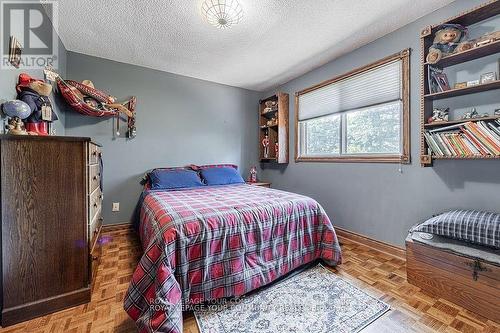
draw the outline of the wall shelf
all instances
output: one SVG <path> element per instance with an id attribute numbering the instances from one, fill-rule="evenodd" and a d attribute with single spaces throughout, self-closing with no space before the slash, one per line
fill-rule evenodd
<path id="1" fill-rule="evenodd" d="M 421 64 L 420 72 L 421 76 L 420 97 L 420 119 L 421 123 L 420 148 L 420 161 L 422 166 L 432 166 L 434 160 L 476 160 L 480 159 L 495 160 L 500 159 L 500 156 L 486 155 L 452 156 L 438 156 L 433 154 L 430 150 L 425 138 L 424 133 L 429 130 L 452 125 L 460 124 L 468 122 L 487 121 L 493 121 L 499 119 L 500 117 L 492 115 L 487 117 L 440 122 L 426 123 L 432 115 L 434 107 L 434 101 L 483 92 L 500 89 L 500 80 L 463 88 L 452 89 L 445 91 L 433 93 L 429 91 L 429 69 L 430 64 L 426 62 L 427 53 L 433 43 L 434 35 L 440 28 L 441 24 L 460 24 L 464 26 L 472 25 L 496 16 L 500 14 L 500 0 L 490 1 L 442 22 L 426 27 L 421 31 L 420 38 L 420 46 L 421 50 L 420 57 Z M 471 61 L 500 53 L 500 41 L 496 41 L 491 43 L 462 52 L 452 54 L 442 58 L 438 63 L 431 65 L 441 68 L 452 66 L 458 64 L 466 64 Z"/>
<path id="2" fill-rule="evenodd" d="M 288 163 L 289 153 L 289 134 L 288 130 L 289 124 L 289 95 L 285 93 L 279 92 L 278 93 L 265 99 L 259 101 L 259 146 L 259 159 L 261 163 L 275 163 L 284 164 Z M 266 157 L 264 147 L 262 143 L 266 136 L 266 134 L 269 140 L 268 153 Z M 273 101 L 275 104 L 272 111 L 266 111 L 266 102 Z M 276 119 L 276 124 L 272 125 L 268 125 L 268 121 L 274 118 Z"/>
<path id="3" fill-rule="evenodd" d="M 492 116 L 488 117 L 481 117 L 477 118 L 465 119 L 456 120 L 439 122 L 435 122 L 424 124 L 425 129 L 426 128 L 435 128 L 437 127 L 454 125 L 468 122 L 487 121 L 500 119 L 500 116 Z"/>
<path id="4" fill-rule="evenodd" d="M 435 100 L 442 99 L 459 96 L 476 93 L 483 92 L 491 90 L 500 89 L 500 80 L 495 81 L 483 84 L 462 88 L 446 90 L 446 91 L 428 94 L 424 95 L 425 99 Z"/>

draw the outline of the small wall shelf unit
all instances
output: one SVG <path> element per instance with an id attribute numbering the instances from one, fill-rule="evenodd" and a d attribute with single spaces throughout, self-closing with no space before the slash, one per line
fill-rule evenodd
<path id="1" fill-rule="evenodd" d="M 426 131 L 442 128 L 455 125 L 465 124 L 469 122 L 476 123 L 480 121 L 488 122 L 491 121 L 498 121 L 500 117 L 496 116 L 492 112 L 490 117 L 475 118 L 471 119 L 443 121 L 429 123 L 428 120 L 432 115 L 434 106 L 434 101 L 471 94 L 500 89 L 500 80 L 490 82 L 473 86 L 458 88 L 451 87 L 451 89 L 439 92 L 431 92 L 428 84 L 429 76 L 429 65 L 441 69 L 460 64 L 466 65 L 468 62 L 491 55 L 500 54 L 500 40 L 499 40 L 458 53 L 454 53 L 443 57 L 437 64 L 429 64 L 426 59 L 430 46 L 432 46 L 435 32 L 444 24 L 459 24 L 466 27 L 491 18 L 500 14 L 500 0 L 494 0 L 460 14 L 436 25 L 425 27 L 420 33 L 421 45 L 421 96 L 420 119 L 421 123 L 420 152 L 420 160 L 422 166 L 432 166 L 433 160 L 439 160 L 448 159 L 452 160 L 467 159 L 500 159 L 500 156 L 490 155 L 479 155 L 439 156 L 430 151 L 425 135 Z"/>
<path id="2" fill-rule="evenodd" d="M 261 163 L 277 163 L 284 164 L 288 163 L 289 159 L 289 96 L 287 93 L 279 92 L 274 95 L 259 101 L 259 158 Z M 264 143 L 268 142 L 267 149 Z"/>

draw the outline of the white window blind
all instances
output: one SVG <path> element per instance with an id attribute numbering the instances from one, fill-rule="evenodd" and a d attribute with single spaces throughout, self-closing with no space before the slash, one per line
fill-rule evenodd
<path id="1" fill-rule="evenodd" d="M 346 111 L 402 99 L 402 60 L 395 60 L 395 61 L 379 66 L 367 71 L 333 83 L 299 96 L 299 108 L 298 119 L 301 121 L 339 112 Z"/>

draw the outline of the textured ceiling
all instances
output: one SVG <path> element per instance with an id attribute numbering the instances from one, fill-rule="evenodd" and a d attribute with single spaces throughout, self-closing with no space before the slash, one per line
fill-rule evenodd
<path id="1" fill-rule="evenodd" d="M 453 0 L 241 0 L 245 13 L 243 21 L 229 29 L 221 30 L 206 23 L 200 15 L 201 0 L 72 0 L 59 1 L 59 34 L 67 49 L 76 52 L 244 88 L 261 91 L 275 87 L 354 49 L 372 41 L 422 16 L 447 4 Z"/>

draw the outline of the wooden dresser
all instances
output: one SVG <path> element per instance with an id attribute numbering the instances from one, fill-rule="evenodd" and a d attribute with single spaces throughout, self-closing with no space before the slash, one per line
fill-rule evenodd
<path id="1" fill-rule="evenodd" d="M 19 136 L 0 135 L 1 239 L 1 325 L 6 326 L 69 307 L 90 302 L 92 283 L 101 254 L 99 237 L 102 223 L 101 212 L 102 193 L 100 183 L 102 171 L 100 165 L 101 152 L 99 147 L 88 138 Z"/>

